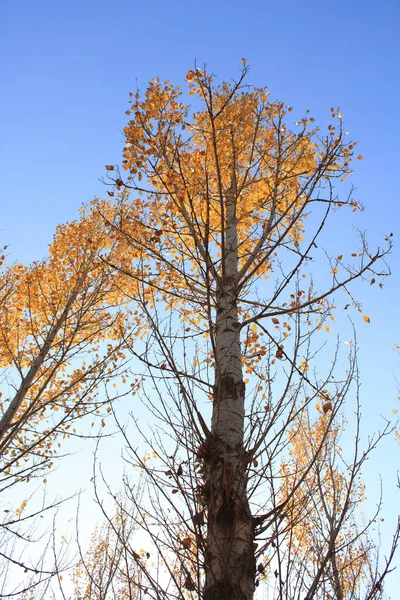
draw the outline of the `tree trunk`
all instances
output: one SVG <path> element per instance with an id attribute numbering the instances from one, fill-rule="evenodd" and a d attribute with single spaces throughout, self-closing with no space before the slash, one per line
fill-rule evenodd
<path id="1" fill-rule="evenodd" d="M 204 592 L 204 600 L 249 600 L 253 598 L 255 581 L 254 534 L 253 522 L 247 497 L 247 461 L 244 449 L 244 415 L 245 385 L 243 379 L 241 346 L 237 307 L 237 282 L 238 260 L 236 217 L 236 198 L 232 186 L 226 197 L 226 246 L 223 255 L 223 275 L 217 291 L 217 307 L 215 341 L 215 379 L 211 437 L 205 458 L 207 476 L 205 490 L 208 515 L 208 524 L 205 561 L 206 578 Z"/>

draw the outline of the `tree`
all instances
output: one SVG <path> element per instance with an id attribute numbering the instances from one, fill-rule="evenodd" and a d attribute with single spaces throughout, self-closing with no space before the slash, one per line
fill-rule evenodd
<path id="1" fill-rule="evenodd" d="M 345 458 L 339 441 L 344 429 L 343 416 L 330 419 L 330 408 L 325 400 L 324 406 L 318 405 L 319 417 L 311 421 L 309 414 L 301 414 L 290 432 L 291 445 L 289 451 L 289 461 L 281 466 L 283 485 L 280 494 L 286 505 L 286 528 L 281 531 L 277 527 L 276 552 L 278 568 L 277 573 L 280 590 L 294 597 L 300 597 L 297 590 L 308 589 L 307 598 L 312 598 L 316 595 L 341 600 L 355 598 L 369 599 L 376 597 L 378 591 L 382 591 L 382 582 L 390 568 L 400 531 L 397 524 L 391 551 L 380 573 L 377 568 L 378 550 L 369 533 L 381 510 L 381 502 L 377 507 L 376 512 L 368 521 L 358 509 L 365 497 L 365 486 L 361 478 L 361 471 L 371 452 L 383 436 L 392 431 L 388 426 L 377 436 L 370 439 L 366 448 L 360 451 L 360 424 L 361 416 L 357 405 L 354 456 L 350 463 Z"/>
<path id="2" fill-rule="evenodd" d="M 125 511 L 120 509 L 112 519 L 94 532 L 89 549 L 84 557 L 81 553 L 81 559 L 74 571 L 74 582 L 75 586 L 74 597 L 78 600 L 102 600 L 109 596 L 123 600 L 132 600 L 141 598 L 140 592 L 141 588 L 140 579 L 141 573 L 136 564 L 138 560 L 142 560 L 142 570 L 146 561 L 146 554 L 143 550 L 139 553 L 135 553 L 136 561 L 132 557 L 128 549 L 129 540 L 132 536 L 132 523 Z"/>
<path id="3" fill-rule="evenodd" d="M 111 271 L 97 256 L 108 245 L 102 220 L 91 213 L 89 207 L 83 211 L 80 219 L 59 227 L 49 248 L 49 257 L 28 267 L 18 263 L 7 267 L 4 262 L 0 280 L 0 366 L 2 370 L 2 385 L 0 409 L 0 482 L 2 493 L 10 487 L 36 478 L 46 483 L 46 476 L 59 454 L 62 440 L 74 436 L 91 434 L 78 431 L 77 421 L 89 414 L 103 418 L 111 409 L 112 395 L 101 396 L 99 386 L 123 373 L 123 340 L 130 335 L 127 315 L 118 306 L 120 302 L 113 288 Z M 33 508 L 27 507 L 26 492 L 21 490 L 21 507 L 4 505 L 4 519 L 0 526 L 3 551 L 1 557 L 7 561 L 13 558 L 6 548 L 13 545 L 16 537 L 27 542 L 33 541 L 32 522 L 38 513 L 50 508 L 48 501 Z M 17 573 L 6 578 L 15 586 L 22 569 L 31 570 L 38 581 L 43 570 L 34 565 L 32 569 L 22 558 L 18 563 Z M 89 229 L 87 213 L 91 214 Z M 46 576 L 55 571 L 47 569 Z"/>
<path id="4" fill-rule="evenodd" d="M 270 100 L 267 90 L 245 86 L 246 64 L 237 82 L 215 85 L 213 76 L 200 68 L 188 73 L 189 94 L 195 95 L 193 111 L 182 103 L 180 87 L 153 79 L 142 100 L 139 92 L 132 96 L 123 162 L 127 180 L 114 165 L 106 166 L 116 203 L 98 207 L 108 227 L 114 255 L 102 258 L 116 274 L 117 289 L 135 305 L 134 314 L 141 322 L 141 342 L 131 346 L 131 353 L 145 364 L 153 392 L 141 391 L 150 410 L 160 419 L 162 429 L 170 427 L 172 444 L 155 432 L 145 439 L 165 467 L 145 468 L 154 493 L 148 500 L 153 508 L 142 521 L 174 583 L 176 597 L 197 594 L 206 600 L 253 599 L 258 574 L 256 561 L 276 546 L 277 532 L 268 535 L 257 549 L 257 539 L 277 524 L 285 529 L 297 498 L 312 477 L 320 493 L 324 490 L 316 469 L 335 437 L 333 424 L 347 392 L 351 387 L 354 362 L 344 376 L 334 377 L 335 356 L 325 375 L 312 373 L 319 338 L 334 318 L 334 293 L 347 296 L 349 306 L 362 310 L 349 289 L 356 278 L 373 282 L 389 272 L 382 262 L 390 247 L 371 253 L 362 232 L 359 237 L 359 249 L 346 261 L 344 252 L 336 257 L 322 254 L 327 269 L 315 280 L 309 271 L 319 251 L 317 243 L 333 214 L 341 208 L 361 209 L 350 190 L 342 200 L 334 188 L 350 174 L 356 143 L 347 140 L 339 109 L 331 109 L 332 122 L 323 136 L 308 113 L 289 128 L 291 107 Z M 285 483 L 280 482 L 289 433 L 302 422 L 315 399 L 322 398 L 328 418 L 302 430 L 302 440 L 315 434 L 314 427 L 326 422 L 317 444 L 312 444 L 298 477 L 284 470 Z M 303 576 L 284 597 L 314 597 L 326 589 L 325 570 L 314 547 L 315 570 L 310 580 Z M 332 564 L 339 532 L 335 530 L 323 559 Z M 358 492 L 356 479 L 350 475 L 348 499 Z M 167 597 L 162 584 L 153 584 L 154 597 Z M 125 435 L 129 452 L 140 462 L 135 446 Z M 344 597 L 343 585 L 331 588 L 337 599 Z M 268 487 L 263 499 L 257 499 L 257 490 Z M 171 551 L 181 568 L 171 567 Z M 300 502 L 314 501 L 308 491 Z M 174 519 L 166 510 L 175 508 Z"/>
<path id="5" fill-rule="evenodd" d="M 28 435 L 31 416 L 59 408 L 74 418 L 99 409 L 101 400 L 92 394 L 92 372 L 106 382 L 115 370 L 114 354 L 129 353 L 133 361 L 123 380 L 156 420 L 151 427 L 135 421 L 152 460 L 142 459 L 138 441 L 113 405 L 108 406 L 125 441 L 125 457 L 129 470 L 139 468 L 146 477 L 139 495 L 126 473 L 121 498 L 108 488 L 115 506 L 104 530 L 97 531 L 87 555 L 82 551 L 76 577 L 76 594 L 89 598 L 187 598 L 252 600 L 257 585 L 266 580 L 272 599 L 331 598 L 338 600 L 381 598 L 383 581 L 389 571 L 400 533 L 397 526 L 387 560 L 378 560 L 366 527 L 356 528 L 355 516 L 364 494 L 359 469 L 378 440 L 390 430 L 388 425 L 363 451 L 356 418 L 355 452 L 350 460 L 338 453 L 342 410 L 347 395 L 358 394 L 355 348 L 344 368 L 337 347 L 329 357 L 323 343 L 336 309 L 334 295 L 362 313 L 351 286 L 356 279 L 373 283 L 388 274 L 384 259 L 390 248 L 390 235 L 384 249 L 371 253 L 362 232 L 358 239 L 359 248 L 342 248 L 333 257 L 321 249 L 320 237 L 339 211 L 361 209 L 348 187 L 342 200 L 335 189 L 349 174 L 357 143 L 347 140 L 339 109 L 331 110 L 332 122 L 323 136 L 308 113 L 290 126 L 292 108 L 270 100 L 267 90 L 244 85 L 248 71 L 245 63 L 238 81 L 216 85 L 212 75 L 198 68 L 185 77 L 194 100 L 193 109 L 183 104 L 179 87 L 153 79 L 142 100 L 139 92 L 131 96 L 123 163 L 126 177 L 114 165 L 108 165 L 109 201 L 94 201 L 79 222 L 61 229 L 49 261 L 23 279 L 23 299 L 42 298 L 38 309 L 25 304 L 22 314 L 24 353 L 16 350 L 5 326 L 5 367 L 22 355 L 22 384 L 40 356 L 39 380 L 58 369 L 53 391 L 38 396 L 34 387 L 33 401 L 7 404 L 18 408 L 7 426 Z M 78 383 L 71 397 L 65 378 L 66 348 L 78 351 L 94 346 L 92 367 L 81 366 L 72 383 Z M 139 552 L 135 536 L 139 527 L 152 548 Z M 106 506 L 100 501 L 97 469 L 93 475 L 97 501 L 107 518 Z M 19 323 L 18 301 L 12 301 L 13 331 Z M 111 338 L 117 346 L 106 346 L 105 364 L 96 354 Z M 61 302 L 52 305 L 49 273 Z M 59 421 L 52 438 L 71 432 Z M 64 262 L 66 238 L 73 254 Z M 44 353 L 50 339 L 53 353 Z M 38 440 L 49 433 L 39 430 Z"/>

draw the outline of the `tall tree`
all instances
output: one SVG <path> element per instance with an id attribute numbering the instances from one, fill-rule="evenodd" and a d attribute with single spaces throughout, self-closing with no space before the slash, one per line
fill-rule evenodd
<path id="1" fill-rule="evenodd" d="M 322 254 L 326 267 L 315 280 L 309 269 L 319 251 L 319 239 L 337 209 L 361 209 L 350 190 L 344 199 L 338 197 L 334 186 L 349 175 L 357 144 L 347 139 L 339 109 L 331 109 L 332 122 L 323 135 L 309 114 L 290 125 L 292 108 L 270 98 L 267 90 L 244 85 L 247 69 L 245 63 L 238 82 L 215 84 L 213 76 L 200 68 L 188 73 L 189 94 L 195 96 L 193 109 L 182 103 L 180 87 L 153 79 L 142 100 L 139 92 L 132 96 L 123 162 L 126 178 L 111 164 L 107 169 L 117 202 L 105 212 L 104 204 L 98 208 L 108 225 L 115 254 L 102 258 L 117 274 L 117 289 L 135 304 L 144 346 L 131 347 L 131 352 L 145 364 L 160 403 L 147 395 L 148 406 L 174 431 L 178 446 L 174 451 L 159 438 L 158 454 L 167 467 L 167 476 L 157 478 L 155 471 L 147 471 L 163 498 L 176 508 L 176 496 L 182 495 L 182 509 L 177 508 L 180 524 L 191 522 L 188 535 L 182 536 L 166 516 L 162 517 L 166 530 L 175 537 L 175 552 L 188 555 L 201 567 L 197 583 L 181 558 L 183 581 L 169 568 L 180 597 L 194 589 L 206 600 L 253 599 L 257 577 L 257 538 L 272 524 L 287 519 L 287 509 L 325 445 L 329 426 L 313 449 L 300 479 L 288 477 L 284 500 L 277 484 L 279 455 L 285 451 L 288 432 L 316 398 L 323 397 L 335 416 L 351 383 L 351 368 L 346 377 L 334 379 L 332 370 L 318 377 L 311 374 L 318 330 L 328 330 L 335 311 L 333 295 L 343 293 L 350 305 L 361 311 L 349 288 L 356 278 L 371 281 L 388 273 L 381 260 L 391 247 L 371 253 L 361 233 L 358 248 L 347 261 L 341 248 L 337 257 Z M 317 571 L 312 583 L 302 580 L 302 597 L 313 598 L 324 579 L 324 570 Z M 269 492 L 257 505 L 254 499 L 259 484 L 271 481 Z M 271 534 L 262 545 L 263 552 L 275 543 Z M 161 553 L 160 535 L 152 537 Z M 211 403 L 211 419 L 207 418 L 207 398 Z"/>

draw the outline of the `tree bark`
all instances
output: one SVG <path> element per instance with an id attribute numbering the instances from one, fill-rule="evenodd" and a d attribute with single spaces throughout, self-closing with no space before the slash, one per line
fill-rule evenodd
<path id="1" fill-rule="evenodd" d="M 247 460 L 244 449 L 244 419 L 245 385 L 243 380 L 242 357 L 237 306 L 237 288 L 238 254 L 236 212 L 236 196 L 232 185 L 226 196 L 225 256 L 223 256 L 223 274 L 217 290 L 217 305 L 215 343 L 215 381 L 211 435 L 205 455 L 206 477 L 205 494 L 207 506 L 208 522 L 205 561 L 206 578 L 204 592 L 204 600 L 252 600 L 254 593 L 256 568 L 254 554 L 254 525 L 247 497 Z"/>

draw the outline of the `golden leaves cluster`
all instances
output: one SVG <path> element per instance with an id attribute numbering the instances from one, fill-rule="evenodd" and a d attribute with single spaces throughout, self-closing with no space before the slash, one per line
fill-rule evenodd
<path id="1" fill-rule="evenodd" d="M 215 299 L 216 281 L 223 277 L 228 241 L 226 232 L 228 198 L 234 197 L 238 261 L 238 269 L 250 271 L 249 278 L 269 277 L 274 268 L 281 239 L 296 252 L 304 237 L 306 208 L 314 190 L 326 179 L 347 177 L 356 144 L 346 141 L 340 112 L 332 113 L 335 120 L 324 139 L 308 114 L 293 126 L 290 122 L 291 108 L 280 101 L 271 101 L 266 88 L 252 88 L 233 83 L 214 84 L 214 77 L 202 69 L 190 70 L 186 78 L 190 93 L 195 94 L 193 107 L 184 103 L 182 89 L 168 81 L 152 80 L 144 94 L 131 94 L 131 106 L 127 112 L 130 119 L 124 130 L 126 140 L 123 161 L 127 177 L 125 185 L 118 173 L 113 180 L 120 192 L 114 208 L 113 232 L 118 245 L 118 267 L 136 278 L 137 288 L 132 292 L 132 282 L 121 285 L 121 289 L 130 288 L 131 295 L 141 294 L 151 307 L 156 296 L 164 301 L 167 308 L 182 307 L 193 311 L 195 329 L 208 322 Z M 243 79 L 248 71 L 244 64 Z"/>
<path id="2" fill-rule="evenodd" d="M 0 448 L 6 474 L 19 469 L 21 456 L 25 464 L 30 455 L 51 465 L 49 459 L 58 453 L 53 441 L 62 434 L 63 438 L 74 432 L 74 421 L 90 412 L 99 414 L 102 402 L 97 399 L 97 388 L 100 381 L 109 377 L 124 358 L 121 341 L 127 330 L 128 315 L 120 310 L 121 296 L 115 290 L 112 269 L 101 260 L 101 253 L 109 250 L 112 242 L 105 230 L 104 221 L 106 207 L 96 203 L 96 209 L 86 207 L 78 220 L 58 226 L 46 260 L 27 266 L 17 263 L 8 267 L 4 265 L 0 277 L 0 367 L 8 373 L 8 381 L 12 381 L 12 386 L 4 388 L 1 395 Z"/>

